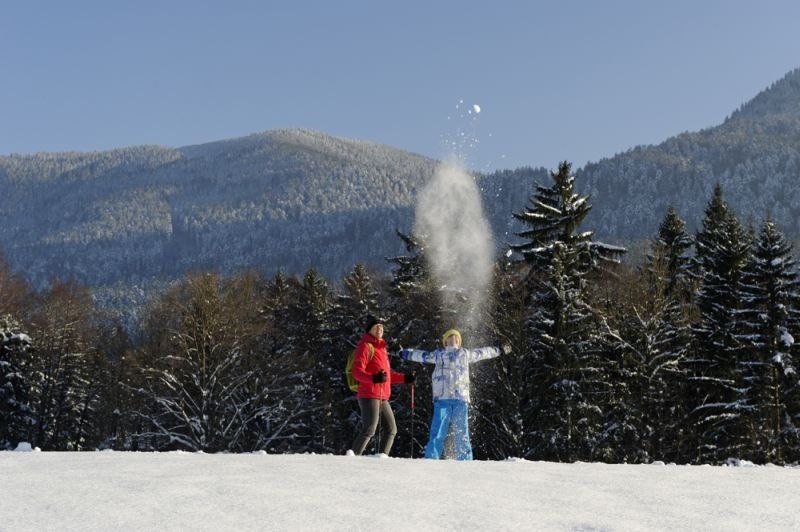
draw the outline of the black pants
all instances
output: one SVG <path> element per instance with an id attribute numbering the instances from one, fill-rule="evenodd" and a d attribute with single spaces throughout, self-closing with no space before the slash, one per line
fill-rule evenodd
<path id="1" fill-rule="evenodd" d="M 374 435 L 376 431 L 380 416 L 382 418 L 381 429 L 382 435 L 381 448 L 381 452 L 388 455 L 390 451 L 397 432 L 397 428 L 393 413 L 389 402 L 385 400 L 363 398 L 358 400 L 361 412 L 362 427 L 360 432 L 354 441 L 352 449 L 356 455 L 361 455 Z"/>

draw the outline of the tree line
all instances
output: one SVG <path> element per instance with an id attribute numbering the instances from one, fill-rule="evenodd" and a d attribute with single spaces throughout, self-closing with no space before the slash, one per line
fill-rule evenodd
<path id="1" fill-rule="evenodd" d="M 570 165 L 564 161 L 513 215 L 523 225 L 519 242 L 498 256 L 484 319 L 474 330 L 462 330 L 465 346 L 510 343 L 512 352 L 473 369 L 473 441 L 475 458 L 502 459 L 510 456 L 559 461 L 722 463 L 731 458 L 780 464 L 800 461 L 800 385 L 794 363 L 800 311 L 796 260 L 780 229 L 767 217 L 759 227 L 740 222 L 717 185 L 706 207 L 700 230 L 691 236 L 677 211 L 669 207 L 640 264 L 622 261 L 626 249 L 599 242 L 582 225 L 591 208 L 589 198 L 576 192 Z M 398 233 L 407 253 L 390 258 L 391 274 L 382 274 L 358 264 L 334 285 L 312 268 L 302 276 L 248 272 L 230 276 L 206 272 L 191 274 L 151 302 L 143 328 L 132 337 L 111 317 L 96 308 L 87 289 L 73 282 L 54 281 L 48 290 L 34 292 L 22 277 L 0 266 L 0 448 L 12 448 L 22 440 L 46 450 L 184 450 L 212 452 L 342 453 L 350 446 L 358 425 L 358 403 L 343 381 L 344 361 L 363 332 L 363 317 L 372 313 L 385 318 L 390 352 L 405 347 L 435 348 L 443 330 L 459 326 L 457 305 L 442 306 L 444 289 L 433 282 L 426 261 L 425 235 Z M 395 357 L 393 368 L 419 371 L 413 418 L 408 387 L 396 388 L 392 398 L 399 428 L 395 454 L 420 456 L 431 415 L 430 368 L 405 364 Z"/>

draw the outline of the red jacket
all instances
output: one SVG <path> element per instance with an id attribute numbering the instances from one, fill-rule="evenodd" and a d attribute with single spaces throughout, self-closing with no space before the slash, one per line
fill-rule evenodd
<path id="1" fill-rule="evenodd" d="M 374 337 L 366 332 L 359 341 L 356 347 L 352 369 L 353 376 L 359 383 L 357 397 L 362 398 L 381 399 L 388 400 L 391 394 L 391 384 L 404 383 L 405 375 L 391 370 L 385 341 Z M 384 370 L 387 376 L 387 381 L 382 383 L 373 383 L 372 376 L 380 371 Z M 370 350 L 368 344 L 372 344 L 375 352 L 370 360 Z"/>

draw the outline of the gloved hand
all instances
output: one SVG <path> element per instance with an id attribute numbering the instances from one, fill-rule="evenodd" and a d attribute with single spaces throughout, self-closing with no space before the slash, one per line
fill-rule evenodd
<path id="1" fill-rule="evenodd" d="M 512 351 L 512 346 L 508 343 L 504 343 L 501 348 L 502 352 L 507 355 L 511 353 Z"/>
<path id="2" fill-rule="evenodd" d="M 416 379 L 416 371 L 413 371 L 410 373 L 405 374 L 404 379 L 404 383 L 409 384 L 414 384 L 414 383 Z"/>
<path id="3" fill-rule="evenodd" d="M 380 371 L 372 375 L 372 379 L 373 383 L 383 383 L 387 381 L 387 375 L 385 371 L 384 370 L 380 370 Z"/>

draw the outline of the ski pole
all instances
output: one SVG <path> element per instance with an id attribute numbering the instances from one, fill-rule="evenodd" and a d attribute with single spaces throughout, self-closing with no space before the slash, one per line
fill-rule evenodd
<path id="1" fill-rule="evenodd" d="M 382 402 L 382 389 L 379 393 L 378 414 L 378 428 L 376 436 L 376 455 L 380 455 L 382 453 L 381 444 L 382 434 L 381 436 L 382 426 L 383 407 Z"/>
<path id="2" fill-rule="evenodd" d="M 413 460 L 414 451 L 414 431 L 415 409 L 414 390 L 415 386 L 413 382 L 411 385 L 411 451 L 410 456 Z"/>

